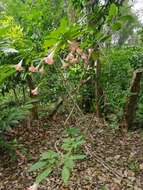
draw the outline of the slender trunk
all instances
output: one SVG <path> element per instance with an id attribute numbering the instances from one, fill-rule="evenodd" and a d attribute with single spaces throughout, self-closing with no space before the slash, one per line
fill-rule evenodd
<path id="1" fill-rule="evenodd" d="M 33 83 L 32 78 L 30 75 L 27 75 L 27 80 L 28 86 L 30 90 L 30 97 L 33 99 L 36 97 L 32 95 L 34 94 L 32 94 L 31 91 L 32 90 L 35 88 Z M 37 120 L 38 118 L 38 107 L 37 102 L 33 102 L 32 113 L 32 119 Z"/>
<path id="2" fill-rule="evenodd" d="M 136 113 L 137 106 L 138 102 L 138 100 L 140 89 L 140 83 L 143 72 L 143 70 L 142 69 L 138 69 L 134 71 L 133 76 L 131 83 L 129 93 L 130 91 L 130 95 L 127 98 L 126 104 L 124 110 L 122 119 L 119 125 L 124 132 L 125 129 L 125 131 L 132 126 Z"/>
<path id="3" fill-rule="evenodd" d="M 96 114 L 97 118 L 101 119 L 102 117 L 102 111 L 101 107 L 103 103 L 103 91 L 101 87 L 100 81 L 101 69 L 101 64 L 99 58 L 98 59 L 96 62 L 96 79 L 95 83 L 96 87 Z"/>
<path id="4" fill-rule="evenodd" d="M 95 102 L 95 73 L 92 72 L 96 69 L 95 68 L 94 61 L 92 60 L 90 60 L 88 64 L 90 67 L 85 77 L 86 79 L 90 79 L 84 84 L 84 91 L 82 97 L 82 106 L 83 110 L 87 113 L 89 112 L 93 112 L 94 111 L 94 107 L 93 102 Z"/>

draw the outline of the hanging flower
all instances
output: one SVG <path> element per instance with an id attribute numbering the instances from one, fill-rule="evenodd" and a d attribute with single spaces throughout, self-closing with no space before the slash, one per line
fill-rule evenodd
<path id="1" fill-rule="evenodd" d="M 90 54 L 94 51 L 93 48 L 89 48 L 88 51 L 89 55 Z"/>
<path id="2" fill-rule="evenodd" d="M 72 64 L 74 64 L 78 62 L 78 58 L 76 57 L 70 60 L 71 65 Z"/>
<path id="3" fill-rule="evenodd" d="M 69 45 L 69 48 L 72 53 L 74 53 L 79 47 L 79 43 L 75 41 L 71 42 L 72 41 L 68 41 Z"/>
<path id="4" fill-rule="evenodd" d="M 29 190 L 38 190 L 38 184 L 34 183 L 33 185 L 26 189 Z"/>
<path id="5" fill-rule="evenodd" d="M 23 71 L 24 70 L 22 66 L 22 64 L 23 60 L 22 59 L 19 63 L 13 66 L 16 70 L 18 72 Z"/>
<path id="6" fill-rule="evenodd" d="M 37 96 L 38 94 L 38 87 L 34 88 L 36 89 L 31 90 L 31 94 L 34 96 Z"/>
<path id="7" fill-rule="evenodd" d="M 86 54 L 84 53 L 82 53 L 81 57 L 84 61 L 86 64 L 88 62 L 88 58 Z"/>
<path id="8" fill-rule="evenodd" d="M 54 51 L 52 51 L 48 56 L 44 58 L 44 62 L 47 64 L 51 65 L 54 64 L 53 55 L 54 57 Z"/>
<path id="9" fill-rule="evenodd" d="M 76 51 L 79 55 L 82 55 L 83 51 L 81 48 L 77 48 Z"/>
<path id="10" fill-rule="evenodd" d="M 65 61 L 69 62 L 70 61 L 73 59 L 74 59 L 74 55 L 71 53 L 69 53 L 65 59 Z"/>
<path id="11" fill-rule="evenodd" d="M 39 73 L 44 74 L 44 66 L 43 66 L 39 69 Z"/>
<path id="12" fill-rule="evenodd" d="M 93 48 L 89 48 L 88 51 L 88 60 L 90 58 L 94 50 Z"/>
<path id="13" fill-rule="evenodd" d="M 33 73 L 38 72 L 38 66 L 36 67 L 35 68 L 32 64 L 29 68 L 29 71 Z"/>
<path id="14" fill-rule="evenodd" d="M 78 57 L 76 55 L 76 57 L 71 53 L 69 53 L 65 59 L 65 61 L 69 62 L 69 63 L 73 64 L 78 62 Z"/>

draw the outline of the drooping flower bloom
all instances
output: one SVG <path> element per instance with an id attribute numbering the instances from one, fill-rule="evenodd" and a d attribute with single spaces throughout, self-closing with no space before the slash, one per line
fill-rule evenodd
<path id="1" fill-rule="evenodd" d="M 53 55 L 54 57 L 54 51 L 52 51 L 48 56 L 44 58 L 44 62 L 47 64 L 51 65 L 54 64 Z"/>
<path id="2" fill-rule="evenodd" d="M 69 53 L 65 59 L 65 61 L 69 62 L 70 61 L 73 59 L 74 59 L 74 55 L 71 53 Z"/>
<path id="3" fill-rule="evenodd" d="M 38 94 L 38 87 L 34 88 L 36 89 L 31 90 L 31 94 L 34 96 L 37 96 Z"/>
<path id="4" fill-rule="evenodd" d="M 80 55 L 82 55 L 83 51 L 82 49 L 78 47 L 76 50 L 76 52 Z"/>
<path id="5" fill-rule="evenodd" d="M 72 41 L 68 41 L 69 45 L 69 48 L 72 53 L 76 52 L 76 51 L 79 47 L 79 43 L 75 41 L 71 42 Z"/>
<path id="6" fill-rule="evenodd" d="M 70 60 L 71 65 L 72 64 L 74 64 L 78 62 L 78 58 L 76 57 Z"/>
<path id="7" fill-rule="evenodd" d="M 69 53 L 65 59 L 65 61 L 69 62 L 69 63 L 73 64 L 78 62 L 78 57 L 76 55 L 76 57 L 71 53 Z"/>
<path id="8" fill-rule="evenodd" d="M 38 66 L 36 67 L 35 68 L 32 64 L 29 68 L 29 71 L 33 73 L 38 72 Z"/>
<path id="9" fill-rule="evenodd" d="M 39 73 L 44 74 L 44 66 L 43 66 L 39 69 Z"/>
<path id="10" fill-rule="evenodd" d="M 29 190 L 38 190 L 38 184 L 34 183 L 33 185 L 26 189 Z"/>
<path id="11" fill-rule="evenodd" d="M 84 61 L 86 64 L 88 62 L 88 58 L 86 54 L 84 53 L 82 53 L 81 57 Z"/>
<path id="12" fill-rule="evenodd" d="M 88 51 L 89 55 L 90 54 L 94 51 L 93 48 L 89 48 Z"/>
<path id="13" fill-rule="evenodd" d="M 90 58 L 94 50 L 93 48 L 89 48 L 88 51 L 88 60 Z"/>
<path id="14" fill-rule="evenodd" d="M 23 60 L 22 59 L 19 63 L 13 66 L 16 70 L 18 72 L 23 71 L 24 70 L 22 66 L 22 64 Z"/>

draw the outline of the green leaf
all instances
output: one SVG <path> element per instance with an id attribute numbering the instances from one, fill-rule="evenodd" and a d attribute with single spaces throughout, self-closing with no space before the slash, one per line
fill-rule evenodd
<path id="1" fill-rule="evenodd" d="M 0 85 L 9 77 L 13 75 L 16 71 L 15 69 L 10 66 L 12 65 L 2 65 L 4 66 L 0 66 Z"/>
<path id="2" fill-rule="evenodd" d="M 80 131 L 79 128 L 71 127 L 72 128 L 67 128 L 67 133 L 72 136 L 77 136 L 75 135 L 79 134 Z"/>
<path id="3" fill-rule="evenodd" d="M 82 160 L 86 158 L 86 156 L 84 155 L 76 155 L 72 156 L 73 158 L 73 160 Z"/>
<path id="4" fill-rule="evenodd" d="M 64 166 L 70 169 L 72 169 L 74 165 L 73 157 L 71 155 L 69 158 L 69 155 L 66 155 L 64 161 Z"/>
<path id="5" fill-rule="evenodd" d="M 28 171 L 34 171 L 38 169 L 40 169 L 47 165 L 47 162 L 42 162 L 40 161 L 31 166 L 30 170 Z"/>
<path id="6" fill-rule="evenodd" d="M 112 25 L 112 29 L 113 31 L 117 31 L 121 29 L 121 24 L 122 23 L 118 22 Z"/>
<path id="7" fill-rule="evenodd" d="M 64 165 L 62 172 L 62 179 L 65 185 L 67 185 L 70 175 L 70 170 L 66 167 Z"/>
<path id="8" fill-rule="evenodd" d="M 43 153 L 41 156 L 40 160 L 50 159 L 57 158 L 58 158 L 58 154 L 55 152 L 51 150 L 48 151 Z"/>
<path id="9" fill-rule="evenodd" d="M 104 36 L 103 36 L 97 40 L 100 42 L 104 42 L 111 38 L 111 35 L 106 35 Z"/>
<path id="10" fill-rule="evenodd" d="M 36 181 L 37 184 L 41 183 L 45 178 L 49 176 L 49 175 L 52 171 L 51 167 L 50 169 L 49 167 L 48 169 L 44 170 L 41 174 L 37 176 Z"/>
<path id="11" fill-rule="evenodd" d="M 109 10 L 109 18 L 111 18 L 111 19 L 118 14 L 118 10 L 117 6 L 113 3 L 112 3 Z"/>
<path id="12" fill-rule="evenodd" d="M 121 21 L 126 22 L 126 21 L 133 22 L 135 20 L 133 16 L 131 15 L 124 15 L 126 16 L 122 16 L 120 19 Z"/>

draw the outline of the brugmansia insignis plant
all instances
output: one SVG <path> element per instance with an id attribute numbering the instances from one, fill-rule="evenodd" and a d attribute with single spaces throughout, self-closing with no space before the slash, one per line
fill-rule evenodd
<path id="1" fill-rule="evenodd" d="M 76 153 L 79 149 L 85 142 L 82 136 L 78 136 L 73 138 L 71 137 L 65 138 L 61 147 L 63 151 L 62 152 L 57 150 L 56 152 L 52 150 L 47 151 L 42 154 L 40 159 L 38 162 L 31 166 L 30 171 L 34 171 L 40 169 L 41 171 L 39 175 L 37 177 L 34 185 L 36 186 L 36 184 L 38 185 L 47 177 L 57 168 L 62 167 L 61 176 L 63 181 L 65 185 L 67 185 L 73 168 L 75 164 L 75 161 L 79 160 L 83 160 L 85 157 L 85 155 Z"/>

